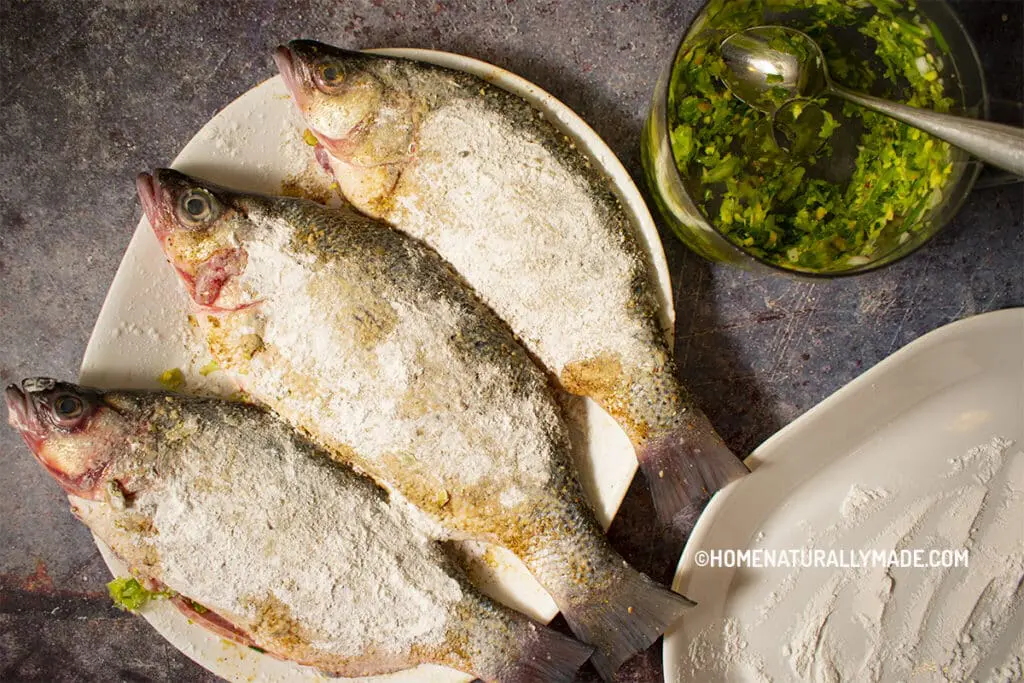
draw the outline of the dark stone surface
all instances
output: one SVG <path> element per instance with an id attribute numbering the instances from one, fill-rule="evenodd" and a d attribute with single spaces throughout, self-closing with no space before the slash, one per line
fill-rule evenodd
<path id="1" fill-rule="evenodd" d="M 353 47 L 414 46 L 454 51 L 490 61 L 536 82 L 581 114 L 607 141 L 639 180 L 638 136 L 655 79 L 700 1 L 694 0 L 601 3 L 569 2 L 352 2 L 309 0 L 218 3 L 60 0 L 21 2 L 5 0 L 0 5 L 0 376 L 5 383 L 33 374 L 74 377 L 92 325 L 139 214 L 132 180 L 137 171 L 168 162 L 199 127 L 229 101 L 274 73 L 269 50 L 280 41 L 303 35 Z M 951 321 L 986 311 L 1024 304 L 1024 196 L 1019 185 L 975 192 L 955 221 L 930 246 L 897 265 L 860 278 L 811 284 L 749 274 L 703 262 L 664 234 L 677 300 L 677 351 L 682 373 L 732 448 L 743 453 L 872 365 L 921 335 Z M 31 458 L 12 430 L 3 429 L 0 440 L 0 680 L 206 681 L 215 679 L 164 642 L 143 620 L 113 610 L 103 595 L 107 574 L 86 530 L 69 515 L 65 498 Z M 993 97 L 1022 101 L 1022 29 L 1024 6 L 1017 0 L 963 0 L 954 3 L 982 52 Z M 658 578 L 669 579 L 683 540 L 655 530 L 642 485 L 636 482 L 610 535 L 628 559 Z M 660 646 L 624 668 L 621 681 L 660 680 Z"/>

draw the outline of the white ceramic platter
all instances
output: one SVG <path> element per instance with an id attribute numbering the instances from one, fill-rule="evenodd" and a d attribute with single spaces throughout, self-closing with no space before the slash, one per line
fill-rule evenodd
<path id="1" fill-rule="evenodd" d="M 167 263 L 145 217 L 139 223 L 112 284 L 83 359 L 80 382 L 98 387 L 159 388 L 160 373 L 177 367 L 184 373 L 187 391 L 228 395 L 236 389 L 218 372 L 202 375 L 209 359 L 200 341 L 194 338 L 187 321 L 188 301 Z M 333 195 L 332 180 L 315 161 L 312 148 L 303 139 L 304 126 L 279 77 L 274 77 L 241 96 L 212 118 L 186 146 L 172 164 L 173 168 L 231 187 L 272 194 L 300 192 L 321 198 Z M 378 52 L 430 62 L 471 73 L 526 99 L 576 142 L 605 173 L 630 216 L 640 242 L 646 252 L 659 296 L 661 323 L 670 338 L 674 319 L 669 273 L 655 225 L 634 183 L 613 153 L 587 124 L 552 96 L 527 81 L 497 67 L 462 56 L 426 50 L 396 49 Z M 589 399 L 568 398 L 567 405 L 581 480 L 602 524 L 609 525 L 637 469 L 632 447 L 622 430 Z M 157 603 L 143 614 L 168 641 L 210 670 L 230 680 L 320 680 L 320 674 L 226 642 L 193 625 L 169 605 Z M 514 556 L 502 549 L 469 542 L 464 546 L 471 575 L 486 593 L 546 623 L 558 612 L 554 603 Z M 463 681 L 465 676 L 433 667 L 373 679 L 383 681 Z M 98 546 L 114 574 L 125 575 L 125 569 L 100 542 Z"/>
<path id="2" fill-rule="evenodd" d="M 1020 680 L 1024 663 L 1024 445 L 1024 307 L 977 316 L 934 331 L 886 359 L 766 441 L 745 461 L 754 473 L 719 492 L 702 515 L 684 551 L 673 587 L 699 603 L 665 640 L 664 661 L 667 681 L 881 681 Z M 816 568 L 768 567 L 737 569 L 707 566 L 714 550 L 775 551 L 923 550 L 921 565 L 929 565 L 932 550 L 968 550 L 968 567 L 870 567 L 871 562 L 847 554 L 844 566 Z"/>

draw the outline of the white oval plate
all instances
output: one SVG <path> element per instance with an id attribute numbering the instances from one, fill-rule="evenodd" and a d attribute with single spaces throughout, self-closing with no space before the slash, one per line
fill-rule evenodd
<path id="1" fill-rule="evenodd" d="M 699 603 L 664 641 L 665 681 L 777 681 L 828 680 L 830 658 L 841 680 L 872 680 L 870 667 L 881 667 L 882 680 L 904 680 L 912 677 L 892 670 L 905 655 L 917 664 L 914 681 L 945 681 L 943 648 L 981 642 L 959 632 L 991 576 L 1023 570 L 999 566 L 1014 553 L 1024 557 L 1024 345 L 1024 307 L 986 314 L 948 325 L 917 340 L 863 374 L 762 444 L 745 460 L 753 473 L 718 492 L 701 516 L 682 555 L 672 588 Z M 950 569 L 945 583 L 939 583 L 943 569 L 898 568 L 863 571 L 854 567 L 795 569 L 783 567 L 739 569 L 697 566 L 699 554 L 726 549 L 885 550 L 889 548 L 953 549 L 971 545 L 968 570 Z M 1020 675 L 1021 659 L 1013 664 L 1012 653 L 1024 653 L 1024 608 L 1019 603 L 1004 638 L 966 679 L 1013 680 L 991 673 L 1007 663 Z M 990 507 L 999 502 L 995 521 L 977 524 L 972 518 L 990 466 L 982 457 L 968 463 L 965 453 L 998 437 L 1015 443 L 1002 454 L 1003 469 L 991 485 Z M 939 627 L 920 629 L 920 650 L 910 651 L 919 631 L 912 629 L 928 599 L 936 601 L 930 617 Z M 964 541 L 970 527 L 985 540 Z M 836 639 L 842 652 L 829 651 Z"/>
<path id="2" fill-rule="evenodd" d="M 194 338 L 187 321 L 188 303 L 144 216 L 126 251 L 100 313 L 82 363 L 80 382 L 97 387 L 159 388 L 158 376 L 167 369 L 181 368 L 188 392 L 229 394 L 235 390 L 218 371 L 205 376 L 201 372 L 210 360 L 201 341 Z M 172 164 L 173 168 L 231 187 L 279 195 L 284 185 L 300 186 L 319 195 L 330 193 L 331 178 L 321 170 L 303 136 L 305 127 L 280 78 L 275 76 L 238 98 L 210 120 L 185 147 Z M 661 321 L 669 340 L 675 319 L 668 269 L 654 222 L 637 188 L 615 155 L 586 123 L 555 98 L 529 82 L 495 66 L 466 57 L 428 50 L 393 49 L 376 52 L 430 62 L 471 73 L 524 98 L 573 138 L 607 176 L 628 213 L 650 264 L 659 297 Z M 631 444 L 618 426 L 592 401 L 572 397 L 566 402 L 581 480 L 603 526 L 608 527 L 638 467 Z M 164 637 L 201 665 L 230 680 L 319 680 L 323 677 L 310 669 L 283 662 L 223 640 L 191 624 L 170 605 L 156 603 L 143 614 Z M 464 548 L 472 578 L 485 593 L 545 623 L 558 612 L 554 602 L 510 552 L 478 543 L 465 543 Z M 372 681 L 465 681 L 466 676 L 436 667 L 423 667 Z M 98 541 L 102 555 L 115 575 L 125 575 L 127 569 Z"/>

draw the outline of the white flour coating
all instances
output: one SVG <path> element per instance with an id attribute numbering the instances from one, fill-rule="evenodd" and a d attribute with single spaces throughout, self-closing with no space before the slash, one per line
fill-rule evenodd
<path id="1" fill-rule="evenodd" d="M 947 477 L 952 477 L 958 475 L 966 469 L 973 467 L 975 479 L 982 484 L 987 484 L 1002 465 L 1003 456 L 1006 450 L 1013 445 L 1011 441 L 995 436 L 990 443 L 984 444 L 971 448 L 963 455 L 950 460 L 951 469 Z"/>
<path id="2" fill-rule="evenodd" d="M 437 551 L 409 518 L 404 506 L 367 493 L 368 488 L 340 482 L 333 466 L 319 464 L 284 436 L 243 449 L 230 439 L 196 440 L 195 452 L 183 454 L 176 469 L 161 486 L 139 495 L 135 508 L 151 515 L 158 533 L 152 539 L 161 556 L 164 583 L 213 609 L 255 620 L 260 605 L 273 595 L 308 632 L 311 646 L 342 657 L 363 654 L 372 646 L 385 652 L 404 653 L 414 644 L 431 645 L 443 642 L 450 608 L 464 597 L 458 582 L 437 564 Z M 195 428 L 186 421 L 183 433 Z"/>
<path id="3" fill-rule="evenodd" d="M 747 646 L 743 656 L 785 662 L 791 681 L 871 681 L 907 680 L 948 683 L 956 681 L 1020 681 L 1024 647 L 1024 452 L 1010 440 L 995 437 L 950 460 L 949 472 L 935 472 L 937 493 L 915 499 L 901 496 L 898 490 L 852 485 L 837 510 L 838 516 L 815 545 L 820 548 L 890 550 L 914 549 L 969 550 L 969 568 L 907 568 L 863 567 L 832 570 L 796 569 L 760 603 L 755 621 L 746 624 L 733 618 L 712 624 L 689 645 L 691 680 L 750 681 L 757 677 L 730 667 L 737 658 L 737 642 L 779 643 L 774 650 Z M 784 602 L 800 614 L 783 638 L 778 637 L 777 607 Z M 996 652 L 1010 652 L 1001 659 Z"/>
<path id="4" fill-rule="evenodd" d="M 1024 629 L 1021 629 L 1021 635 L 1015 643 L 1014 648 L 1017 652 L 1022 653 L 1017 655 L 1010 655 L 1004 665 L 994 668 L 992 674 L 991 683 L 1018 683 L 1024 679 Z"/>
<path id="5" fill-rule="evenodd" d="M 1009 633 L 1019 632 L 1024 623 L 1020 585 L 1024 575 L 1024 526 L 1017 521 L 1024 518 L 1024 498 L 1017 484 L 1022 480 L 1008 475 L 1011 459 L 1005 456 L 1013 442 L 995 436 L 990 442 L 969 449 L 964 456 L 952 459 L 945 480 L 957 477 L 958 486 L 938 495 L 914 500 L 881 535 L 866 544 L 870 548 L 970 549 L 969 568 L 848 569 L 837 573 L 818 593 L 820 602 L 804 612 L 802 631 L 798 628 L 787 646 L 794 673 L 807 681 L 824 680 L 834 670 L 841 680 L 900 680 L 911 677 L 937 681 L 991 680 L 992 664 L 986 661 L 987 653 Z M 844 590 L 856 597 L 851 601 L 857 636 L 851 637 L 850 630 L 830 629 L 828 621 L 842 607 Z M 863 488 L 851 497 L 868 505 L 881 497 L 863 495 Z M 853 644 L 861 638 L 866 649 L 858 665 Z M 1024 467 L 1020 452 L 1015 457 L 1017 466 Z M 856 512 L 852 517 L 862 524 L 865 518 Z M 833 545 L 842 547 L 841 537 L 835 536 Z"/>
<path id="6" fill-rule="evenodd" d="M 629 227 L 625 214 L 596 199 L 588 183 L 527 133 L 496 112 L 475 101 L 457 100 L 427 115 L 419 132 L 417 160 L 406 169 L 396 193 L 396 206 L 387 219 L 429 243 L 455 267 L 551 372 L 561 373 L 567 364 L 592 358 L 608 351 L 633 364 L 651 358 L 651 346 L 664 346 L 656 324 L 642 319 L 632 300 L 633 274 L 643 268 L 636 255 L 623 247 Z"/>
<path id="7" fill-rule="evenodd" d="M 864 515 L 870 514 L 877 510 L 881 503 L 890 495 L 884 488 L 866 489 L 857 484 L 853 484 L 840 507 L 840 515 L 845 520 Z"/>
<path id="8" fill-rule="evenodd" d="M 311 165 L 316 163 L 313 148 L 303 138 L 305 129 L 304 124 L 294 111 L 293 116 L 283 117 L 279 130 L 279 140 L 277 155 L 287 174 L 299 174 L 305 172 Z"/>
<path id="9" fill-rule="evenodd" d="M 748 644 L 745 639 L 738 622 L 734 619 L 720 619 L 714 621 L 704 628 L 688 646 L 688 653 L 690 664 L 689 670 L 680 670 L 676 677 L 676 683 L 699 680 L 708 683 L 715 681 L 736 680 L 750 681 L 754 683 L 772 683 L 772 679 L 764 670 L 764 664 L 759 656 L 747 650 Z"/>
<path id="10" fill-rule="evenodd" d="M 290 251 L 291 226 L 283 221 L 261 225 L 261 239 L 247 242 L 248 264 L 237 285 L 262 302 L 248 332 L 258 334 L 269 353 L 256 353 L 250 371 L 240 377 L 246 391 L 273 406 L 281 414 L 343 443 L 369 463 L 380 463 L 387 458 L 411 458 L 436 480 L 438 497 L 445 497 L 447 485 L 471 486 L 483 481 L 505 493 L 500 502 L 511 506 L 523 501 L 520 491 L 535 491 L 545 486 L 550 476 L 554 445 L 549 437 L 558 412 L 542 399 L 507 394 L 488 400 L 479 393 L 485 387 L 513 392 L 503 368 L 486 362 L 468 366 L 449 342 L 465 326 L 464 313 L 446 299 L 428 292 L 388 291 L 370 292 L 360 283 L 340 265 L 312 265 L 312 257 Z M 381 336 L 368 344 L 346 316 L 351 306 L 372 308 L 357 313 L 381 320 Z M 296 375 L 310 384 L 310 393 L 296 391 Z"/>
<path id="11" fill-rule="evenodd" d="M 882 646 L 879 626 L 893 587 L 893 578 L 884 568 L 849 568 L 833 572 L 816 592 L 789 633 L 785 643 L 792 672 L 800 681 L 877 680 L 878 649 Z M 900 514 L 879 533 L 863 544 L 872 549 L 900 549 L 908 536 L 918 529 L 923 519 L 940 498 L 934 497 L 916 501 Z M 840 605 L 847 605 L 846 610 L 852 612 L 853 621 L 860 626 L 858 635 L 863 634 L 862 646 L 854 646 L 833 635 Z"/>

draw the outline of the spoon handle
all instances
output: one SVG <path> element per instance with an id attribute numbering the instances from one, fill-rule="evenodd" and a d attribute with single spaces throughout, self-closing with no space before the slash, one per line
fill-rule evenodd
<path id="1" fill-rule="evenodd" d="M 842 98 L 891 117 L 931 134 L 964 150 L 986 163 L 996 166 L 1020 176 L 1024 176 L 1024 129 L 970 118 L 937 113 L 933 111 L 905 105 L 851 91 L 838 86 L 833 86 L 832 93 Z"/>

